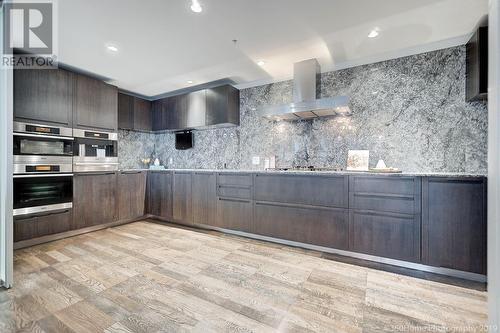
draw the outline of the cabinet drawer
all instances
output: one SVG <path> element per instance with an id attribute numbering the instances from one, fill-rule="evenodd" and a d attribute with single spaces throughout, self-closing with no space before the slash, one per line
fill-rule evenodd
<path id="1" fill-rule="evenodd" d="M 41 216 L 37 218 L 37 227 L 38 237 L 46 235 L 54 234 L 69 231 L 71 226 L 72 216 L 71 211 L 67 209 L 67 211 Z"/>
<path id="2" fill-rule="evenodd" d="M 218 198 L 217 205 L 217 217 L 215 226 L 222 228 L 239 231 L 252 232 L 253 216 L 253 203 L 249 200 L 245 200 L 222 198 Z"/>
<path id="3" fill-rule="evenodd" d="M 255 205 L 255 233 L 267 236 L 321 246 L 340 249 L 347 249 L 348 245 L 348 209 L 314 208 L 302 206 L 257 202 Z"/>
<path id="4" fill-rule="evenodd" d="M 420 205 L 417 206 L 417 201 L 413 197 L 396 195 L 389 195 L 366 193 L 351 193 L 351 197 L 350 208 L 365 210 L 372 210 L 386 212 L 390 212 L 408 214 L 416 214 L 420 213 Z"/>
<path id="5" fill-rule="evenodd" d="M 218 188 L 218 196 L 225 197 L 235 198 L 246 199 L 251 199 L 252 194 L 251 191 L 251 187 L 249 186 L 237 186 L 219 185 Z"/>
<path id="6" fill-rule="evenodd" d="M 255 200 L 261 201 L 289 203 L 311 205 L 335 207 L 348 208 L 348 176 L 322 176 L 276 175 L 257 174 L 255 178 Z"/>
<path id="7" fill-rule="evenodd" d="M 375 176 L 351 176 L 349 182 L 350 191 L 349 192 L 349 207 L 354 209 L 365 210 L 369 210 L 407 214 L 420 214 L 421 210 L 421 201 L 420 197 L 421 189 L 421 182 L 419 177 Z"/>
<path id="8" fill-rule="evenodd" d="M 16 242 L 64 232 L 70 230 L 72 218 L 72 214 L 71 210 L 67 210 L 36 216 L 35 215 L 27 217 L 16 217 L 14 220 L 14 241 Z"/>
<path id="9" fill-rule="evenodd" d="M 235 185 L 252 186 L 252 175 L 250 174 L 240 174 L 222 173 L 218 173 L 218 177 L 217 181 L 218 185 Z"/>
<path id="10" fill-rule="evenodd" d="M 416 262 L 420 262 L 420 215 L 411 215 L 384 213 L 379 213 L 351 210 L 350 213 L 349 240 L 349 250 L 377 256 Z"/>
<path id="11" fill-rule="evenodd" d="M 373 176 L 350 176 L 350 192 L 370 193 L 387 194 L 394 194 L 414 196 L 419 181 L 419 177 L 390 176 Z"/>

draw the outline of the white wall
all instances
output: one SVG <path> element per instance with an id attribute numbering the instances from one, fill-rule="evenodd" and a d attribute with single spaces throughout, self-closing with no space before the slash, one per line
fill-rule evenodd
<path id="1" fill-rule="evenodd" d="M 10 287 L 12 282 L 12 262 L 13 258 L 12 231 L 13 224 L 12 219 L 12 124 L 13 120 L 12 109 L 13 96 L 12 91 L 12 70 L 5 68 L 0 68 L 0 281 L 5 287 Z M 3 13 L 0 8 L 0 55 L 3 55 Z"/>
<path id="2" fill-rule="evenodd" d="M 500 87 L 500 0 L 490 0 L 489 25 L 489 93 L 488 98 L 489 102 L 488 155 L 488 282 L 489 304 L 489 317 L 490 325 L 500 325 L 500 216 L 500 95 L 499 91 Z"/>

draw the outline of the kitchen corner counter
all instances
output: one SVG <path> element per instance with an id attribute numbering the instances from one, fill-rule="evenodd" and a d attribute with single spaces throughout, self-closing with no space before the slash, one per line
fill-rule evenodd
<path id="1" fill-rule="evenodd" d="M 397 176 L 416 177 L 436 177 L 459 178 L 486 178 L 488 175 L 462 172 L 413 172 L 391 173 L 364 172 L 360 171 L 321 171 L 279 170 L 261 170 L 239 169 L 165 169 L 161 170 L 149 169 L 120 169 L 119 172 L 142 171 L 165 172 L 204 172 L 208 173 L 212 172 L 223 173 L 248 173 L 267 174 L 300 175 L 342 175 L 363 176 L 367 175 L 372 176 L 384 176 L 393 177 Z"/>

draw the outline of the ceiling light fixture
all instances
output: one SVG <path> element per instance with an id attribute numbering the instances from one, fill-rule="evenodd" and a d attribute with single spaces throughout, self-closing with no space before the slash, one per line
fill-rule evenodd
<path id="1" fill-rule="evenodd" d="M 113 52 L 118 52 L 118 47 L 114 45 L 109 44 L 107 45 L 106 46 L 107 50 Z"/>
<path id="2" fill-rule="evenodd" d="M 187 82 L 188 84 L 192 84 L 195 83 L 191 80 L 188 80 Z"/>
<path id="3" fill-rule="evenodd" d="M 190 7 L 193 12 L 198 13 L 202 12 L 202 8 L 201 5 L 198 0 L 192 0 L 192 2 L 191 7 Z"/>
<path id="4" fill-rule="evenodd" d="M 257 63 L 257 65 L 261 67 L 265 65 L 266 64 L 265 61 L 261 60 L 260 59 Z"/>
<path id="5" fill-rule="evenodd" d="M 378 36 L 379 34 L 379 30 L 378 28 L 374 28 L 373 31 L 372 29 L 368 35 L 368 38 L 374 38 Z"/>

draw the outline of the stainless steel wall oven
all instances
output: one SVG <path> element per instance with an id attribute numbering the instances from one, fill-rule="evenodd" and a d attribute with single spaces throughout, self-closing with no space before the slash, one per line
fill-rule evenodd
<path id="1" fill-rule="evenodd" d="M 14 175 L 13 183 L 14 191 L 13 202 L 14 216 L 32 214 L 42 212 L 59 210 L 72 208 L 73 186 L 73 174 L 61 174 L 45 175 L 37 174 L 35 175 Z"/>
<path id="2" fill-rule="evenodd" d="M 43 127 L 40 125 L 21 123 L 15 122 L 14 127 L 13 142 L 14 164 L 14 174 L 51 173 L 72 173 L 73 138 L 59 135 L 60 133 L 69 134 L 71 129 L 60 127 Z"/>

